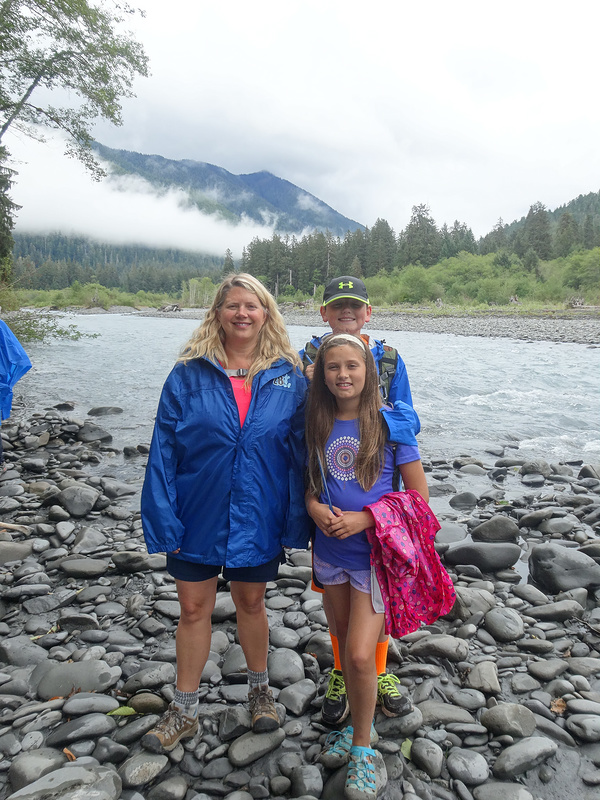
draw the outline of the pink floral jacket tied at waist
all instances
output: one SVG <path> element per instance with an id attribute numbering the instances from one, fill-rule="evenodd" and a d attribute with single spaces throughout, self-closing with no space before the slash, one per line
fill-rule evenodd
<path id="1" fill-rule="evenodd" d="M 366 533 L 371 546 L 371 560 L 381 591 L 384 607 L 386 633 L 398 638 L 419 628 L 422 623 L 429 624 L 446 614 L 452 609 L 456 596 L 451 579 L 442 564 L 434 546 L 435 534 L 441 527 L 429 506 L 415 490 L 385 494 L 379 501 L 368 506 L 375 519 L 375 527 L 367 529 Z"/>

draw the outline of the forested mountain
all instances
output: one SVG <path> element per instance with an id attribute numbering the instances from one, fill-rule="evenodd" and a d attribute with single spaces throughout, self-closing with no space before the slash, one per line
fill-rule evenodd
<path id="1" fill-rule="evenodd" d="M 108 287 L 118 287 L 133 292 L 141 290 L 160 292 L 179 291 L 183 282 L 195 277 L 206 275 L 217 277 L 222 269 L 223 259 L 215 256 L 172 249 L 158 249 L 135 245 L 113 245 L 94 241 L 84 237 L 70 237 L 58 233 L 43 235 L 14 233 L 13 279 L 17 288 L 58 289 L 68 287 L 75 281 L 82 283 L 96 282 Z"/>
<path id="2" fill-rule="evenodd" d="M 149 182 L 159 194 L 174 189 L 182 190 L 187 196 L 190 205 L 207 214 L 216 214 L 233 223 L 240 221 L 243 216 L 259 223 L 272 226 L 275 231 L 284 234 L 300 234 L 307 231 L 330 231 L 334 234 L 343 236 L 346 232 L 362 228 L 361 224 L 340 214 L 313 195 L 289 182 L 264 171 L 245 175 L 235 175 L 216 165 L 189 160 L 174 161 L 158 155 L 147 155 L 125 150 L 115 150 L 96 143 L 94 149 L 101 160 L 108 165 L 109 174 L 138 176 Z"/>

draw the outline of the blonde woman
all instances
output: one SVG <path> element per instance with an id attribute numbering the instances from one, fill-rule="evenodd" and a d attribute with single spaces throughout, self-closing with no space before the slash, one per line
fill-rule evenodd
<path id="1" fill-rule="evenodd" d="M 177 679 L 174 701 L 154 729 L 144 736 L 141 743 L 152 752 L 171 751 L 181 739 L 195 735 L 198 728 L 198 685 L 210 650 L 211 620 L 219 574 L 228 580 L 237 612 L 238 637 L 246 658 L 253 731 L 272 731 L 280 725 L 267 676 L 268 626 L 264 602 L 265 584 L 276 578 L 284 547 L 307 547 L 309 527 L 303 501 L 304 438 L 303 433 L 306 383 L 274 299 L 259 281 L 243 272 L 224 279 L 202 324 L 193 334 L 165 383 L 160 399 L 141 501 L 144 534 L 149 553 L 166 551 L 168 572 L 175 578 L 181 611 L 176 637 Z"/>

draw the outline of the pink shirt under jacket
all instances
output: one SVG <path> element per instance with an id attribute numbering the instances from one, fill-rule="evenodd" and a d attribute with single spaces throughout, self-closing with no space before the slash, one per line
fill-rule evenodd
<path id="1" fill-rule="evenodd" d="M 385 632 L 397 639 L 419 628 L 422 623 L 430 624 L 450 611 L 455 603 L 456 595 L 452 581 L 442 564 L 434 546 L 435 535 L 441 527 L 429 506 L 415 490 L 387 493 L 377 502 L 367 506 L 375 518 L 375 527 L 365 530 L 371 546 L 371 563 L 374 568 L 381 591 L 385 610 Z"/>

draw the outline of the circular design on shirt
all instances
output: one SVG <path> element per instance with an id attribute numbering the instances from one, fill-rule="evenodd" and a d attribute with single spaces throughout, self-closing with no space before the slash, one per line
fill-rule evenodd
<path id="1" fill-rule="evenodd" d="M 328 471 L 336 480 L 343 481 L 353 480 L 356 476 L 354 471 L 359 447 L 359 440 L 351 436 L 341 436 L 333 441 L 326 450 L 326 459 Z"/>

